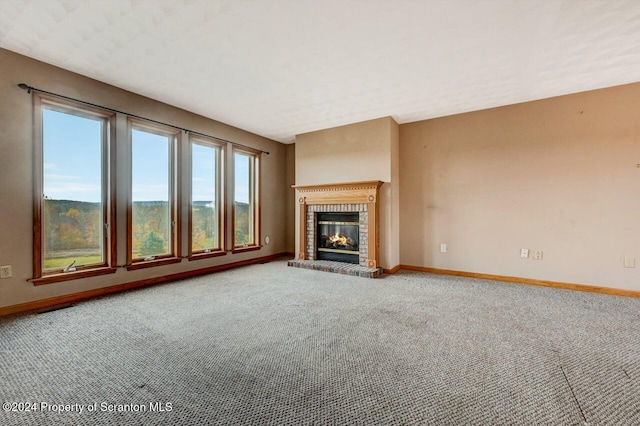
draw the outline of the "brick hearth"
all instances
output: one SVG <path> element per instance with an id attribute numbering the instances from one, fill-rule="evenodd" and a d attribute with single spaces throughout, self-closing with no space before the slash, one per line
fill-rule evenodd
<path id="1" fill-rule="evenodd" d="M 288 260 L 288 266 L 315 270 L 342 274 L 368 278 L 375 278 L 380 276 L 382 272 L 382 268 L 369 268 L 359 265 L 345 263 L 341 262 L 321 260 Z"/>

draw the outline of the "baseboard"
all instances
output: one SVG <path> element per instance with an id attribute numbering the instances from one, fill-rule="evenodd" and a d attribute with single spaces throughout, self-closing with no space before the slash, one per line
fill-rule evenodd
<path id="1" fill-rule="evenodd" d="M 406 265 L 400 265 L 400 269 L 417 271 L 438 274 L 458 276 L 514 283 L 540 286 L 580 291 L 630 297 L 640 298 L 640 291 L 627 290 L 582 284 L 560 282 L 508 276 L 479 273 L 443 269 Z"/>
<path id="2" fill-rule="evenodd" d="M 96 297 L 165 282 L 187 278 L 273 260 L 283 257 L 294 257 L 293 253 L 287 252 L 226 264 L 147 279 L 65 295 L 0 308 L 0 316 L 4 316 L 22 312 L 30 311 L 68 303 L 72 303 Z M 499 275 L 442 269 L 400 264 L 390 269 L 383 269 L 383 273 L 394 274 L 401 269 L 447 275 L 459 276 L 506 282 L 541 286 L 564 289 L 613 295 L 640 298 L 640 291 L 636 291 L 581 284 L 569 283 Z"/>
<path id="3" fill-rule="evenodd" d="M 112 286 L 59 296 L 0 308 L 0 316 L 35 310 L 57 305 L 77 302 L 88 299 L 141 287 L 207 274 L 253 264 L 266 262 L 285 256 L 289 257 L 289 253 L 279 253 L 277 254 L 246 260 L 189 271 L 125 283 Z"/>
<path id="4" fill-rule="evenodd" d="M 396 265 L 396 266 L 390 269 L 387 269 L 383 268 L 383 273 L 388 274 L 394 274 L 400 270 L 401 269 L 401 265 Z"/>

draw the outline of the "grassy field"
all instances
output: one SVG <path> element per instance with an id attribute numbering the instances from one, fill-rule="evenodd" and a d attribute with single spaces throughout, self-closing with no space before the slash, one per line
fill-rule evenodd
<path id="1" fill-rule="evenodd" d="M 52 269 L 63 268 L 71 264 L 75 259 L 74 267 L 86 265 L 102 263 L 102 259 L 100 255 L 95 256 L 82 256 L 62 258 L 45 259 L 44 264 L 44 269 Z"/>

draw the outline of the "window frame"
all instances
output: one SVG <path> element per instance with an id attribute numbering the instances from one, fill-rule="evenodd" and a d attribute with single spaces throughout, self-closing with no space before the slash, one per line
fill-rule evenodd
<path id="1" fill-rule="evenodd" d="M 239 253 L 249 251 L 258 250 L 262 248 L 261 241 L 261 199 L 260 158 L 260 152 L 249 148 L 233 146 L 231 159 L 232 163 L 232 174 L 233 178 L 231 184 L 232 215 L 231 226 L 231 241 L 232 253 Z M 250 193 L 250 204 L 253 203 L 253 243 L 240 246 L 235 244 L 236 220 L 235 195 L 236 184 L 235 179 L 235 155 L 236 153 L 248 156 L 250 159 L 250 181 L 249 185 Z"/>
<path id="2" fill-rule="evenodd" d="M 189 142 L 189 169 L 190 173 L 188 209 L 188 256 L 189 260 L 193 260 L 202 259 L 226 255 L 226 216 L 225 181 L 226 146 L 208 137 L 190 135 Z M 203 250 L 193 251 L 193 144 L 211 148 L 218 149 L 216 169 L 216 182 L 215 186 L 216 194 L 216 206 L 218 214 L 218 242 L 219 248 L 209 251 Z"/>
<path id="3" fill-rule="evenodd" d="M 180 205 L 181 196 L 180 192 L 181 166 L 180 146 L 182 139 L 182 131 L 172 127 L 150 122 L 146 120 L 129 117 L 127 129 L 128 143 L 128 172 L 127 209 L 127 270 L 133 270 L 182 262 L 181 243 L 182 239 Z M 169 138 L 169 177 L 170 185 L 169 190 L 171 238 L 170 250 L 169 254 L 153 256 L 153 259 L 147 260 L 143 257 L 139 258 L 133 258 L 133 134 L 133 129 Z"/>
<path id="4" fill-rule="evenodd" d="M 116 116 L 114 112 L 44 93 L 34 93 L 33 97 L 34 113 L 34 130 L 33 159 L 34 163 L 33 200 L 33 222 L 34 226 L 33 249 L 33 278 L 29 280 L 35 285 L 47 284 L 107 274 L 116 272 L 117 255 L 116 234 L 115 168 Z M 103 253 L 104 259 L 102 263 L 75 267 L 72 271 L 66 271 L 62 268 L 44 270 L 43 218 L 44 200 L 44 122 L 43 115 L 45 108 L 59 112 L 89 119 L 98 119 L 102 121 L 101 158 L 102 169 L 101 178 L 101 194 L 103 226 Z"/>

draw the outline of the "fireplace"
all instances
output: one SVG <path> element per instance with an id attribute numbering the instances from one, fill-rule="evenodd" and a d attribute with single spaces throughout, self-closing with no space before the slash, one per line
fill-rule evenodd
<path id="1" fill-rule="evenodd" d="M 316 259 L 321 260 L 330 260 L 356 264 L 360 263 L 359 238 L 359 234 L 360 222 L 359 213 L 355 212 L 347 213 L 322 212 L 324 213 L 317 213 L 316 253 Z"/>
<path id="2" fill-rule="evenodd" d="M 344 273 L 352 273 L 356 270 L 351 266 L 356 265 L 376 271 L 368 271 L 366 276 L 378 276 L 381 272 L 379 265 L 378 198 L 381 181 L 361 182 L 303 186 L 295 186 L 298 202 L 298 219 L 296 257 L 297 261 L 331 261 L 345 264 Z"/>

